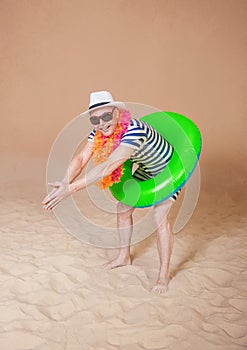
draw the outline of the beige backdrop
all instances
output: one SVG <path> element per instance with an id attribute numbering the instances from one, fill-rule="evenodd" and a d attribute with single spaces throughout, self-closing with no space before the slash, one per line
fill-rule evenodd
<path id="1" fill-rule="evenodd" d="M 0 135 L 2 180 L 9 181 L 18 178 L 35 178 L 44 186 L 46 161 L 51 146 L 58 133 L 69 121 L 87 108 L 89 92 L 96 90 L 106 89 L 111 90 L 116 99 L 150 104 L 164 110 L 179 112 L 192 118 L 202 131 L 203 147 L 201 166 L 204 187 L 208 190 L 222 190 L 240 198 L 246 185 L 246 116 L 247 54 L 246 50 L 247 0 L 48 0 L 0 0 L 1 57 L 0 94 L 1 130 Z"/>
<path id="2" fill-rule="evenodd" d="M 0 184 L 0 350 L 7 350 L 130 350 L 184 350 L 191 349 L 244 350 L 247 343 L 246 263 L 247 221 L 246 159 L 247 17 L 247 0 L 0 0 L 0 113 L 1 117 L 0 140 L 1 161 Z M 203 189 L 192 219 L 175 238 L 171 264 L 171 280 L 168 291 L 164 296 L 150 293 L 158 275 L 159 263 L 155 233 L 138 244 L 131 246 L 132 265 L 109 271 L 100 266 L 116 256 L 116 249 L 98 249 L 89 242 L 106 246 L 106 239 L 117 239 L 117 233 L 101 228 L 116 227 L 116 217 L 107 212 L 104 199 L 100 210 L 88 200 L 84 200 L 85 190 L 74 196 L 82 221 L 76 219 L 66 211 L 61 211 L 67 222 L 79 227 L 82 240 L 76 239 L 56 219 L 53 213 L 44 211 L 41 204 L 46 192 L 46 163 L 50 148 L 61 129 L 77 115 L 87 109 L 89 92 L 108 88 L 118 100 L 138 102 L 154 106 L 163 110 L 179 112 L 192 118 L 202 131 L 203 149 L 201 158 L 202 184 Z M 143 232 L 152 232 L 142 218 L 145 210 L 135 210 L 134 223 L 140 221 L 139 230 L 134 227 L 133 239 L 143 237 Z M 180 206 L 183 194 L 171 212 L 172 226 Z"/>

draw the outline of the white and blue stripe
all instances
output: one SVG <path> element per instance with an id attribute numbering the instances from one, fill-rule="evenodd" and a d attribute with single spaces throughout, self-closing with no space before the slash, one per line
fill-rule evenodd
<path id="1" fill-rule="evenodd" d="M 135 149 L 134 153 L 131 155 L 130 160 L 139 166 L 133 175 L 137 179 L 143 181 L 152 178 L 163 170 L 171 159 L 173 152 L 173 147 L 153 128 L 148 124 L 140 120 L 135 119 L 131 119 L 127 132 L 123 135 L 120 144 L 121 146 L 125 146 Z M 89 136 L 87 140 L 93 142 L 94 137 L 96 130 L 93 130 Z M 176 200 L 178 195 L 180 191 L 176 192 L 170 199 Z"/>
<path id="2" fill-rule="evenodd" d="M 134 175 L 137 179 L 144 180 L 154 176 L 161 172 L 165 167 L 171 158 L 173 153 L 173 147 L 154 129 L 146 123 L 140 120 L 132 119 L 130 123 L 129 127 L 127 131 L 123 136 L 120 145 L 130 147 L 136 150 L 132 155 L 130 159 L 133 163 L 140 165 Z"/>

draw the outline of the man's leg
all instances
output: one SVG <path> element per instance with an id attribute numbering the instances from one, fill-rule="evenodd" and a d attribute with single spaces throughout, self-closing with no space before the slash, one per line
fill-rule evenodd
<path id="1" fill-rule="evenodd" d="M 169 221 L 169 212 L 173 202 L 170 198 L 168 200 L 154 207 L 154 216 L 157 228 L 157 243 L 160 261 L 160 268 L 158 278 L 156 283 L 152 289 L 153 292 L 162 293 L 167 291 L 170 278 L 169 268 L 173 245 L 174 240 Z"/>
<path id="2" fill-rule="evenodd" d="M 119 253 L 117 257 L 108 263 L 104 264 L 103 267 L 107 269 L 110 269 L 131 264 L 130 249 L 130 245 L 133 228 L 133 221 L 132 214 L 135 208 L 130 207 L 125 205 L 121 203 L 118 203 L 117 210 L 117 223 L 119 236 L 120 246 Z"/>

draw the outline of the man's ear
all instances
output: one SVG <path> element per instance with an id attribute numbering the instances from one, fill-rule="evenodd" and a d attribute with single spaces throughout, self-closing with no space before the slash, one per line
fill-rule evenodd
<path id="1" fill-rule="evenodd" d="M 120 110 L 116 107 L 115 106 L 114 113 L 115 117 L 117 117 L 117 120 L 119 118 L 120 114 Z"/>

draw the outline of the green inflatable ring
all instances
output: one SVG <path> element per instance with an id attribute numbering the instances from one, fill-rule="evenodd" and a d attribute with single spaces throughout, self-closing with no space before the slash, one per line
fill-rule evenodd
<path id="1" fill-rule="evenodd" d="M 200 132 L 196 125 L 188 118 L 180 114 L 173 112 L 156 112 L 145 116 L 140 119 L 150 125 L 155 129 L 175 148 L 171 159 L 163 171 L 151 179 L 143 181 L 136 180 L 132 175 L 132 167 L 133 163 L 129 160 L 124 163 L 124 172 L 119 183 L 113 184 L 110 188 L 112 195 L 119 201 L 129 206 L 142 208 L 152 206 L 161 202 L 172 196 L 175 193 L 186 183 L 192 174 L 198 161 L 201 149 L 201 137 Z"/>

